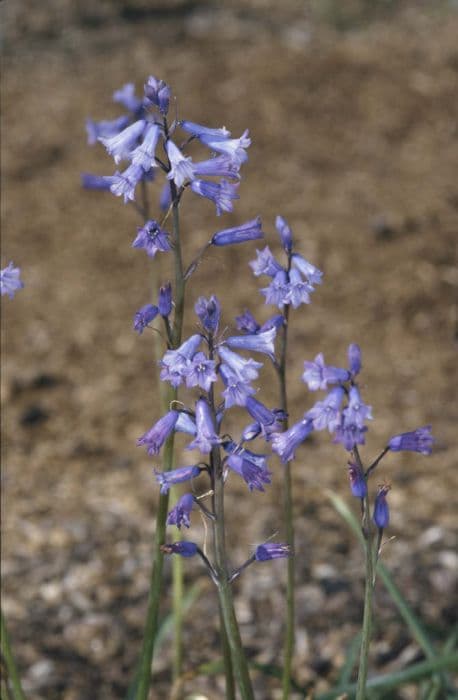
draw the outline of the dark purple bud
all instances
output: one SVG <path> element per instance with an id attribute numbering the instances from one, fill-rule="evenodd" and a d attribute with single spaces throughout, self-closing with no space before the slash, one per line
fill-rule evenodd
<path id="1" fill-rule="evenodd" d="M 268 330 L 274 328 L 278 330 L 284 325 L 285 321 L 283 314 L 277 314 L 269 319 L 260 327 L 259 332 L 261 333 Z"/>
<path id="2" fill-rule="evenodd" d="M 161 114 L 166 115 L 168 112 L 171 93 L 169 86 L 164 81 L 156 79 L 154 76 L 150 76 L 144 86 L 144 93 L 147 100 L 151 103 L 158 107 Z"/>
<path id="3" fill-rule="evenodd" d="M 262 226 L 260 217 L 259 216 L 254 219 L 247 222 L 237 227 L 225 229 L 214 234 L 211 240 L 211 243 L 216 246 L 223 246 L 235 244 L 263 238 Z"/>
<path id="4" fill-rule="evenodd" d="M 178 554 L 184 557 L 191 557 L 198 553 L 198 547 L 196 543 L 185 541 L 180 541 L 173 543 L 169 544 L 165 544 L 161 546 L 161 550 L 166 554 Z"/>
<path id="5" fill-rule="evenodd" d="M 256 547 L 255 554 L 256 561 L 267 561 L 279 558 L 285 558 L 291 556 L 291 550 L 289 545 L 285 543 L 279 543 L 267 542 Z"/>
<path id="6" fill-rule="evenodd" d="M 221 313 L 221 306 L 219 301 L 216 296 L 212 295 L 209 299 L 203 297 L 199 297 L 194 308 L 196 314 L 201 322 L 203 327 L 209 332 L 215 334 L 218 330 Z"/>
<path id="7" fill-rule="evenodd" d="M 145 327 L 147 327 L 150 322 L 154 320 L 159 312 L 158 307 L 150 304 L 147 304 L 139 309 L 136 313 L 134 317 L 134 321 L 133 326 L 134 330 L 141 335 Z"/>
<path id="8" fill-rule="evenodd" d="M 243 314 L 235 318 L 236 324 L 237 329 L 243 332 L 250 334 L 254 334 L 259 331 L 260 327 L 253 316 L 250 311 L 246 310 Z"/>
<path id="9" fill-rule="evenodd" d="M 190 514 L 193 508 L 195 502 L 194 497 L 191 493 L 186 493 L 178 500 L 174 508 L 169 513 L 167 519 L 167 525 L 175 525 L 179 530 L 183 524 L 188 529 L 190 525 Z"/>
<path id="10" fill-rule="evenodd" d="M 367 485 L 366 480 L 361 470 L 356 464 L 349 462 L 348 465 L 348 471 L 351 491 L 354 496 L 361 499 L 365 498 L 367 494 Z"/>
<path id="11" fill-rule="evenodd" d="M 373 517 L 374 522 L 379 529 L 384 529 L 388 526 L 390 517 L 388 504 L 386 500 L 386 496 L 391 487 L 387 484 L 386 484 L 379 487 L 378 493 L 375 499 Z"/>
<path id="12" fill-rule="evenodd" d="M 387 447 L 392 451 L 412 451 L 427 455 L 431 454 L 434 439 L 431 433 L 431 426 L 428 425 L 417 429 L 415 431 L 403 433 L 392 437 L 389 442 Z"/>
<path id="13" fill-rule="evenodd" d="M 158 300 L 158 306 L 160 315 L 164 317 L 168 317 L 171 312 L 172 308 L 172 291 L 171 284 L 167 283 L 166 285 L 160 287 L 159 291 Z"/>
<path id="14" fill-rule="evenodd" d="M 275 224 L 283 246 L 284 250 L 288 253 L 290 253 L 292 249 L 292 232 L 290 228 L 285 219 L 281 216 L 277 216 Z"/>
<path id="15" fill-rule="evenodd" d="M 360 346 L 354 343 L 348 346 L 348 355 L 349 371 L 353 377 L 357 375 L 361 370 L 362 365 L 361 352 Z"/>

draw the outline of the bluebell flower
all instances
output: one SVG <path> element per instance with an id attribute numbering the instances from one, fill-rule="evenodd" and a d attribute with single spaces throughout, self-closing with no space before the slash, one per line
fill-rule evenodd
<path id="1" fill-rule="evenodd" d="M 218 353 L 223 362 L 229 369 L 233 373 L 243 382 L 250 382 L 256 379 L 259 375 L 258 370 L 264 365 L 250 358 L 248 359 L 242 357 L 236 353 L 233 352 L 222 343 L 218 348 Z"/>
<path id="2" fill-rule="evenodd" d="M 402 433 L 394 436 L 388 441 L 388 448 L 392 451 L 412 451 L 427 455 L 431 454 L 434 439 L 431 433 L 431 426 L 427 425 L 419 428 L 414 431 Z"/>
<path id="3" fill-rule="evenodd" d="M 326 365 L 324 361 L 323 353 L 319 353 L 315 358 L 313 362 L 309 361 L 304 361 L 304 372 L 301 377 L 311 391 L 321 390 L 325 390 L 329 384 L 344 382 L 350 380 L 350 374 L 347 370 Z"/>
<path id="4" fill-rule="evenodd" d="M 264 234 L 262 230 L 261 218 L 259 216 L 254 219 L 246 222 L 239 226 L 222 230 L 214 234 L 211 240 L 211 243 L 216 246 L 223 246 L 241 243 L 262 238 Z"/>
<path id="5" fill-rule="evenodd" d="M 164 117 L 168 112 L 171 93 L 169 86 L 162 80 L 158 80 L 154 76 L 150 76 L 144 86 L 144 92 L 146 100 L 157 107 L 161 113 Z"/>
<path id="6" fill-rule="evenodd" d="M 89 173 L 81 173 L 81 182 L 82 186 L 86 189 L 91 189 L 105 191 L 110 191 L 113 183 L 117 181 L 117 176 L 101 176 Z"/>
<path id="7" fill-rule="evenodd" d="M 273 277 L 279 272 L 283 270 L 283 268 L 279 262 L 275 258 L 267 245 L 263 250 L 256 250 L 257 258 L 249 263 L 249 265 L 252 269 L 254 275 L 257 276 L 265 275 Z"/>
<path id="8" fill-rule="evenodd" d="M 283 246 L 284 250 L 288 253 L 290 253 L 292 249 L 292 233 L 291 229 L 286 221 L 283 217 L 279 215 L 276 218 L 275 224 Z"/>
<path id="9" fill-rule="evenodd" d="M 268 443 L 273 433 L 281 431 L 283 423 L 287 415 L 283 410 L 279 409 L 271 410 L 255 398 L 251 396 L 247 400 L 245 406 L 249 414 L 254 418 L 256 422 L 250 426 L 253 433 L 257 431 L 257 435 L 262 434 Z M 245 429 L 243 433 L 244 439 L 248 439 L 249 432 Z"/>
<path id="10" fill-rule="evenodd" d="M 177 350 L 168 350 L 164 355 L 160 363 L 161 370 L 160 377 L 162 381 L 169 381 L 173 387 L 177 387 L 186 379 L 188 367 L 191 359 L 197 351 L 202 339 L 201 334 L 196 334 L 187 339 Z"/>
<path id="11" fill-rule="evenodd" d="M 99 137 L 98 140 L 106 147 L 107 151 L 114 159 L 117 164 L 121 161 L 130 158 L 132 151 L 137 144 L 142 135 L 147 124 L 147 121 L 140 119 L 113 136 L 109 137 Z"/>
<path id="12" fill-rule="evenodd" d="M 170 171 L 167 175 L 168 180 L 173 180 L 178 188 L 182 187 L 185 183 L 194 179 L 194 167 L 192 163 L 192 158 L 184 156 L 178 147 L 169 139 L 166 144 L 166 149 L 171 167 Z"/>
<path id="13" fill-rule="evenodd" d="M 165 230 L 161 229 L 157 221 L 155 220 L 148 220 L 143 227 L 138 227 L 138 232 L 136 237 L 132 244 L 132 247 L 137 248 L 143 248 L 149 257 L 154 258 L 154 257 L 158 251 L 166 252 L 171 250 L 169 235 Z"/>
<path id="14" fill-rule="evenodd" d="M 304 416 L 313 421 L 313 428 L 316 430 L 328 429 L 330 433 L 334 432 L 340 424 L 341 418 L 340 408 L 345 394 L 343 387 L 335 387 L 328 394 L 323 401 L 318 401 Z"/>
<path id="15" fill-rule="evenodd" d="M 195 501 L 194 496 L 190 493 L 185 493 L 177 502 L 173 509 L 169 513 L 166 521 L 167 525 L 175 525 L 180 530 L 182 525 L 188 528 L 190 527 L 190 514 L 193 508 Z"/>
<path id="16" fill-rule="evenodd" d="M 252 335 L 250 334 L 239 336 L 231 336 L 226 339 L 225 343 L 229 348 L 239 350 L 245 350 L 263 353 L 274 359 L 274 342 L 276 335 L 276 328 L 272 328 Z"/>
<path id="17" fill-rule="evenodd" d="M 360 428 L 364 426 L 365 421 L 372 418 L 371 407 L 365 404 L 362 400 L 357 386 L 355 385 L 350 387 L 349 392 L 348 404 L 344 411 L 344 418 L 346 423 L 350 424 L 354 424 Z"/>
<path id="18" fill-rule="evenodd" d="M 104 120 L 96 122 L 88 118 L 85 123 L 88 140 L 88 145 L 94 145 L 98 141 L 100 137 L 109 138 L 118 134 L 128 126 L 130 119 L 126 114 L 113 120 Z"/>
<path id="19" fill-rule="evenodd" d="M 172 290 L 170 282 L 161 286 L 159 290 L 158 299 L 158 306 L 159 312 L 162 317 L 167 318 L 170 314 L 172 310 Z"/>
<path id="20" fill-rule="evenodd" d="M 225 127 L 219 128 L 211 128 L 186 120 L 179 120 L 179 126 L 184 130 L 199 138 L 203 136 L 208 139 L 217 140 L 226 140 L 232 135 Z"/>
<path id="21" fill-rule="evenodd" d="M 246 441 L 251 441 L 257 438 L 262 432 L 262 428 L 261 424 L 257 422 L 253 422 L 246 426 L 243 430 L 241 435 L 241 439 L 244 443 Z"/>
<path id="22" fill-rule="evenodd" d="M 379 529 L 384 529 L 388 526 L 390 517 L 389 508 L 388 504 L 386 500 L 386 496 L 390 489 L 390 485 L 386 484 L 379 486 L 379 490 L 375 499 L 373 517 L 374 522 Z"/>
<path id="23" fill-rule="evenodd" d="M 113 177 L 113 181 L 109 190 L 116 196 L 123 196 L 124 202 L 125 203 L 130 200 L 133 201 L 135 198 L 135 189 L 138 183 L 144 178 L 144 170 L 139 166 L 131 164 L 126 170 L 121 173 L 117 171 Z"/>
<path id="24" fill-rule="evenodd" d="M 150 304 L 146 304 L 137 311 L 134 317 L 134 321 L 133 326 L 134 330 L 141 335 L 143 331 L 148 324 L 155 319 L 159 312 L 158 307 Z"/>
<path id="25" fill-rule="evenodd" d="M 24 287 L 24 284 L 20 278 L 21 271 L 19 267 L 14 267 L 14 263 L 11 261 L 5 268 L 0 271 L 0 287 L 1 295 L 8 294 L 9 298 L 13 299 L 16 292 Z"/>
<path id="26" fill-rule="evenodd" d="M 237 329 L 248 334 L 254 334 L 258 332 L 260 328 L 260 326 L 256 321 L 254 317 L 249 310 L 245 310 L 241 315 L 236 317 L 236 325 Z"/>
<path id="27" fill-rule="evenodd" d="M 143 106 L 143 101 L 139 98 L 135 96 L 135 87 L 133 83 L 127 83 L 113 93 L 113 101 L 123 105 L 127 109 L 135 114 L 139 112 Z"/>
<path id="28" fill-rule="evenodd" d="M 221 313 L 221 306 L 219 301 L 215 295 L 212 295 L 208 300 L 204 297 L 199 297 L 194 308 L 196 314 L 205 330 L 213 334 L 217 333 L 219 325 Z"/>
<path id="29" fill-rule="evenodd" d="M 187 449 L 198 449 L 204 454 L 208 454 L 211 450 L 213 446 L 219 444 L 220 440 L 216 433 L 211 410 L 206 400 L 203 397 L 196 402 L 195 409 L 196 431 L 196 438 L 188 445 Z"/>
<path id="30" fill-rule="evenodd" d="M 169 208 L 171 204 L 171 195 L 170 186 L 167 181 L 162 188 L 159 200 L 159 206 L 162 211 L 166 212 Z"/>
<path id="31" fill-rule="evenodd" d="M 295 424 L 285 432 L 272 434 L 272 449 L 280 458 L 283 463 L 287 463 L 293 459 L 297 448 L 306 439 L 313 429 L 313 421 L 306 418 Z"/>
<path id="32" fill-rule="evenodd" d="M 258 332 L 262 333 L 268 330 L 274 329 L 277 331 L 283 326 L 285 322 L 285 317 L 281 314 L 277 314 L 272 317 L 262 324 Z"/>
<path id="33" fill-rule="evenodd" d="M 264 491 L 264 484 L 271 484 L 271 474 L 266 467 L 256 463 L 239 454 L 232 454 L 227 459 L 227 464 L 231 469 L 242 477 L 247 484 L 250 491 L 257 490 Z"/>
<path id="34" fill-rule="evenodd" d="M 353 423 L 348 423 L 345 419 L 345 414 L 344 412 L 341 424 L 336 428 L 335 435 L 333 442 L 335 444 L 341 443 L 347 451 L 351 451 L 356 445 L 365 445 L 365 434 L 367 431 L 367 426 L 361 427 Z"/>
<path id="35" fill-rule="evenodd" d="M 233 212 L 233 200 L 239 199 L 237 192 L 238 184 L 231 184 L 223 179 L 218 183 L 196 179 L 191 182 L 190 186 L 193 192 L 198 195 L 213 201 L 216 207 L 216 214 L 219 216 L 223 212 Z"/>
<path id="36" fill-rule="evenodd" d="M 180 555 L 184 557 L 191 557 L 197 554 L 199 550 L 197 544 L 192 542 L 186 541 L 181 541 L 173 543 L 165 544 L 160 547 L 162 551 L 167 554 L 176 554 Z"/>
<path id="37" fill-rule="evenodd" d="M 315 289 L 309 284 L 303 281 L 299 272 L 292 268 L 289 275 L 289 287 L 288 302 L 295 308 L 299 307 L 302 303 L 309 304 L 310 302 L 310 295 Z"/>
<path id="38" fill-rule="evenodd" d="M 354 463 L 348 463 L 348 471 L 351 491 L 354 496 L 361 499 L 365 498 L 367 494 L 367 484 L 366 479 L 360 468 Z"/>
<path id="39" fill-rule="evenodd" d="M 282 269 L 276 273 L 272 281 L 267 287 L 260 290 L 265 297 L 266 301 L 266 304 L 272 304 L 282 308 L 284 305 L 289 303 L 290 295 L 290 287 L 287 272 Z"/>
<path id="40" fill-rule="evenodd" d="M 198 386 L 208 392 L 211 388 L 211 384 L 217 381 L 217 376 L 215 370 L 215 361 L 207 359 L 207 358 L 203 352 L 197 352 L 188 365 L 186 371 L 186 384 L 188 388 Z"/>
<path id="41" fill-rule="evenodd" d="M 146 446 L 148 455 L 153 455 L 158 454 L 162 446 L 174 429 L 179 415 L 179 411 L 173 410 L 167 413 L 162 417 L 146 432 L 137 440 L 137 446 Z"/>
<path id="42" fill-rule="evenodd" d="M 292 553 L 289 545 L 285 543 L 281 543 L 267 542 L 256 547 L 254 556 L 256 561 L 267 561 L 279 558 L 285 558 L 291 556 Z"/>
<path id="43" fill-rule="evenodd" d="M 353 378 L 361 371 L 362 364 L 361 355 L 361 350 L 358 344 L 353 343 L 348 346 L 347 356 L 348 354 L 348 364 L 350 373 Z"/>
<path id="44" fill-rule="evenodd" d="M 194 162 L 194 171 L 195 175 L 209 177 L 220 177 L 238 180 L 240 179 L 239 170 L 240 172 L 240 165 L 232 160 L 227 156 L 222 155 L 220 156 L 211 158 L 203 161 Z"/>
<path id="45" fill-rule="evenodd" d="M 160 486 L 160 493 L 165 494 L 169 492 L 170 487 L 179 483 L 183 483 L 191 480 L 194 478 L 198 477 L 202 469 L 199 465 L 193 465 L 191 466 L 186 466 L 171 470 L 170 471 L 160 472 L 155 471 L 155 476 Z"/>
<path id="46" fill-rule="evenodd" d="M 236 163 L 241 164 L 246 161 L 248 157 L 245 150 L 250 146 L 251 140 L 249 137 L 249 132 L 247 129 L 239 139 L 216 139 L 211 136 L 207 136 L 203 134 L 200 135 L 201 142 L 208 146 L 211 150 L 228 155 Z"/>
<path id="47" fill-rule="evenodd" d="M 298 270 L 307 280 L 311 285 L 316 284 L 321 284 L 322 280 L 323 273 L 299 254 L 294 253 L 291 258 L 292 266 Z"/>
<path id="48" fill-rule="evenodd" d="M 133 150 L 131 154 L 131 162 L 135 165 L 141 166 L 145 172 L 149 171 L 151 168 L 158 167 L 155 158 L 155 151 L 161 132 L 159 126 L 155 124 L 149 124 L 146 129 L 142 143 Z"/>
<path id="49" fill-rule="evenodd" d="M 235 443 L 231 440 L 225 440 L 223 443 L 223 447 L 227 453 L 231 455 L 236 454 L 246 460 L 253 463 L 264 470 L 267 470 L 267 461 L 268 457 L 263 454 L 256 453 L 246 448 L 240 446 Z"/>
<path id="50" fill-rule="evenodd" d="M 245 406 L 247 398 L 255 393 L 255 389 L 248 384 L 246 380 L 242 379 L 239 375 L 235 374 L 228 366 L 223 363 L 219 367 L 219 372 L 225 386 L 226 387 L 222 394 L 225 400 L 225 408 L 227 409 L 235 405 Z"/>
<path id="51" fill-rule="evenodd" d="M 195 420 L 188 413 L 181 411 L 179 415 L 178 419 L 175 425 L 175 432 L 180 432 L 192 435 L 196 435 L 196 431 Z"/>

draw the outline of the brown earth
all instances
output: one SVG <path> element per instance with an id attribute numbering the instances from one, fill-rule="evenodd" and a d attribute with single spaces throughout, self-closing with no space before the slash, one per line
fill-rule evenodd
<path id="1" fill-rule="evenodd" d="M 390 455 L 379 474 L 392 482 L 390 541 L 382 553 L 401 590 L 440 646 L 451 630 L 456 566 L 453 505 L 457 488 L 456 400 L 458 163 L 457 132 L 458 17 L 444 6 L 431 10 L 429 3 L 368 18 L 356 2 L 343 20 L 333 2 L 305 5 L 293 1 L 282 4 L 263 2 L 213 4 L 105 3 L 5 3 L 2 267 L 11 259 L 22 267 L 27 289 L 3 303 L 3 355 L 2 396 L 8 407 L 3 423 L 3 604 L 28 697 L 34 700 L 106 700 L 123 697 L 139 650 L 146 601 L 157 489 L 151 473 L 152 461 L 134 446 L 136 438 L 159 416 L 150 334 L 138 338 L 131 330 L 131 315 L 148 299 L 149 271 L 147 257 L 129 247 L 138 223 L 134 212 L 109 195 L 80 190 L 79 172 L 112 173 L 112 164 L 101 148 L 85 147 L 84 117 L 108 118 L 120 112 L 110 101 L 112 91 L 129 80 L 140 86 L 151 73 L 171 83 L 183 117 L 213 125 L 226 124 L 236 135 L 249 126 L 253 141 L 235 213 L 216 221 L 212 206 L 189 195 L 182 208 L 186 258 L 216 230 L 261 214 L 273 248 L 278 249 L 273 230 L 274 215 L 281 212 L 293 226 L 299 250 L 326 273 L 311 305 L 293 314 L 289 373 L 292 421 L 316 400 L 298 380 L 303 361 L 323 351 L 329 363 L 342 363 L 348 342 L 359 342 L 364 352 L 363 392 L 375 413 L 364 455 L 375 455 L 389 435 L 431 422 L 437 441 L 433 456 Z M 321 433 L 299 450 L 295 470 L 298 589 L 296 678 L 320 691 L 331 686 L 360 622 L 362 603 L 362 553 L 323 493 L 330 487 L 349 501 L 345 453 Z M 248 570 L 236 588 L 237 605 L 247 652 L 257 662 L 281 663 L 284 565 L 278 562 Z M 247 266 L 255 246 L 209 253 L 191 284 L 189 308 L 198 294 L 216 292 L 224 303 L 227 324 L 246 307 L 256 310 L 263 300 Z M 280 499 L 282 470 L 275 464 L 274 485 L 264 494 L 249 495 L 244 487 L 231 483 L 228 498 L 229 539 L 234 563 L 243 561 L 252 544 L 282 530 Z M 217 658 L 216 600 L 198 562 L 186 562 L 186 578 L 200 587 L 185 630 L 185 670 Z M 372 667 L 375 673 L 399 668 L 422 656 L 382 586 L 378 585 Z M 169 698 L 171 645 L 167 636 L 155 661 L 154 699 Z M 183 693 L 222 698 L 221 679 L 198 677 L 184 683 Z M 258 698 L 278 698 L 278 683 L 258 674 L 255 679 Z M 276 403 L 274 377 L 266 369 L 264 401 Z M 415 688 L 406 688 L 391 698 L 417 698 Z M 169 568 L 162 613 L 169 611 Z M 204 536 L 196 516 L 193 536 Z M 256 312 L 265 318 L 271 309 Z"/>

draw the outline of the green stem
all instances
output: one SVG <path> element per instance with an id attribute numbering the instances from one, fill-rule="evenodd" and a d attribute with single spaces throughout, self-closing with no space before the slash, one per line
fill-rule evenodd
<path id="1" fill-rule="evenodd" d="M 6 669 L 5 685 L 11 689 L 11 697 L 15 700 L 27 700 L 22 689 L 18 671 L 15 663 L 10 644 L 9 637 L 2 611 L 0 609 L 0 649 L 2 660 Z"/>
<path id="2" fill-rule="evenodd" d="M 182 672 L 183 652 L 182 632 L 183 624 L 183 607 L 182 603 L 184 596 L 184 588 L 183 559 L 178 556 L 172 558 L 172 586 L 173 590 L 172 595 L 173 622 L 174 626 L 173 657 L 173 682 L 177 681 L 181 676 Z"/>
<path id="3" fill-rule="evenodd" d="M 222 609 L 220 603 L 219 606 L 220 632 L 225 676 L 225 690 L 226 700 L 236 700 L 236 691 L 235 686 L 231 652 L 228 637 L 226 631 Z"/>

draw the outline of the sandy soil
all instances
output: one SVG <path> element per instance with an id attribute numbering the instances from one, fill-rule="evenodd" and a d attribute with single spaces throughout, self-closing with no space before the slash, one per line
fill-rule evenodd
<path id="1" fill-rule="evenodd" d="M 439 644 L 444 642 L 453 623 L 455 557 L 453 508 L 457 486 L 456 402 L 458 165 L 457 126 L 458 18 L 450 12 L 407 9 L 340 32 L 298 3 L 236 3 L 219 6 L 173 3 L 173 9 L 139 3 L 77 4 L 5 5 L 2 265 L 11 259 L 22 266 L 26 287 L 13 302 L 2 302 L 4 431 L 3 472 L 3 604 L 30 700 L 122 699 L 138 653 L 145 610 L 157 489 L 151 474 L 152 461 L 134 446 L 136 438 L 159 416 L 151 337 L 132 334 L 131 316 L 148 298 L 149 272 L 147 258 L 129 247 L 138 223 L 134 212 L 109 195 L 80 191 L 80 171 L 111 173 L 113 165 L 102 150 L 85 147 L 84 119 L 114 117 L 119 111 L 110 101 L 112 91 L 129 80 L 141 85 L 151 72 L 169 81 L 178 97 L 180 114 L 195 121 L 228 126 L 236 134 L 249 126 L 253 141 L 236 211 L 217 222 L 211 206 L 188 197 L 183 208 L 186 257 L 214 231 L 261 214 L 275 249 L 274 217 L 281 212 L 293 226 L 300 251 L 326 272 L 312 305 L 293 315 L 289 378 L 293 421 L 315 400 L 298 379 L 303 362 L 322 350 L 330 363 L 342 363 L 348 342 L 359 341 L 364 353 L 363 391 L 375 414 L 365 454 L 374 455 L 390 435 L 431 422 L 437 441 L 433 456 L 391 455 L 379 475 L 391 481 L 392 540 L 383 555 L 404 594 Z M 297 680 L 325 690 L 334 679 L 361 617 L 362 563 L 360 550 L 327 500 L 324 489 L 331 488 L 349 500 L 344 453 L 321 433 L 299 451 L 294 476 L 297 519 L 298 617 Z M 248 571 L 237 588 L 237 604 L 248 654 L 257 661 L 279 663 L 282 637 L 284 566 L 280 562 Z M 268 316 L 247 265 L 255 246 L 209 253 L 195 277 L 189 300 L 214 290 L 223 300 L 227 325 L 246 307 Z M 276 464 L 274 486 L 263 495 L 250 495 L 234 482 L 227 496 L 233 561 L 242 562 L 251 544 L 282 530 L 279 497 L 282 469 Z M 376 672 L 399 668 L 421 655 L 382 586 L 378 587 L 372 665 Z M 215 658 L 217 635 L 215 598 L 197 561 L 186 566 L 187 579 L 200 587 L 186 632 L 186 670 Z M 156 660 L 153 699 L 170 697 L 170 642 L 166 639 Z M 222 696 L 220 679 L 194 678 L 183 689 L 216 699 Z M 258 698 L 277 698 L 276 682 L 255 677 Z M 266 370 L 265 402 L 275 403 L 275 382 Z M 417 697 L 408 687 L 398 697 Z M 194 535 L 203 535 L 197 518 Z"/>

